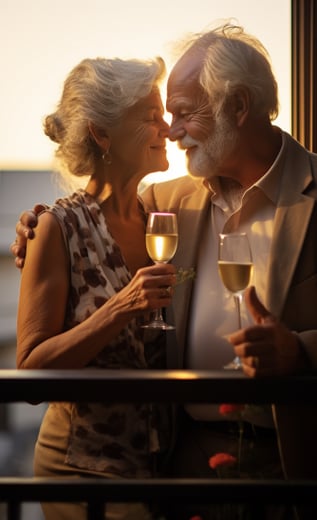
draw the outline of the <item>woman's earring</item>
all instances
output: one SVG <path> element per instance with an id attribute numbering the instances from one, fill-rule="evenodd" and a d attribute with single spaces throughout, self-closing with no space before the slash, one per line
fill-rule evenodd
<path id="1" fill-rule="evenodd" d="M 102 160 L 106 163 L 104 164 L 110 165 L 112 163 L 112 159 L 110 154 L 109 149 L 105 151 L 102 155 Z"/>

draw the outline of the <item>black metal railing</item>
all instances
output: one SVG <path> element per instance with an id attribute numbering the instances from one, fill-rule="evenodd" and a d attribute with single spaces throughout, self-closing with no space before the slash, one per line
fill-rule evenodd
<path id="1" fill-rule="evenodd" d="M 210 403 L 230 402 L 253 403 L 315 403 L 317 394 L 317 378 L 313 376 L 260 379 L 246 378 L 242 373 L 221 371 L 177 371 L 93 370 L 0 370 L 0 402 L 7 403 L 19 402 L 74 401 L 80 400 L 93 401 L 113 401 L 114 395 L 118 402 L 162 402 L 187 403 L 191 402 Z M 8 503 L 7 520 L 21 520 L 21 505 L 25 502 L 87 502 L 87 520 L 104 520 L 105 502 L 129 502 L 158 500 L 168 506 L 169 502 L 178 501 L 196 503 L 254 502 L 304 505 L 316 503 L 317 481 L 252 480 L 248 479 L 231 480 L 201 479 L 125 479 L 119 480 L 91 478 L 77 480 L 30 477 L 0 477 L 0 502 Z"/>

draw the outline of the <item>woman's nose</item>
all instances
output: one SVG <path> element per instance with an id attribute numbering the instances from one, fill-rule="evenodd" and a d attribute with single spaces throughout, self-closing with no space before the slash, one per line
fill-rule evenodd
<path id="1" fill-rule="evenodd" d="M 169 124 L 164 120 L 163 121 L 162 126 L 160 130 L 160 136 L 165 138 L 169 138 L 170 128 Z"/>

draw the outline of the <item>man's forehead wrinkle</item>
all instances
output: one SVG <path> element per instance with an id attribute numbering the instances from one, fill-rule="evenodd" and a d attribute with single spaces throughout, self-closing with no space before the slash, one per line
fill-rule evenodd
<path id="1" fill-rule="evenodd" d="M 167 100 L 166 107 L 169 112 L 176 110 L 179 106 L 188 105 L 197 94 L 197 87 L 199 83 L 199 75 L 203 62 L 203 56 L 201 52 L 199 53 L 196 48 L 195 50 L 189 50 L 175 65 L 170 73 L 167 85 Z M 197 60 L 197 53 L 199 55 Z"/>
<path id="2" fill-rule="evenodd" d="M 171 81 L 181 81 L 185 78 L 190 78 L 197 79 L 203 65 L 204 58 L 204 54 L 201 49 L 193 48 L 195 49 L 190 49 L 177 61 L 172 70 L 169 76 L 168 83 Z"/>
<path id="3" fill-rule="evenodd" d="M 197 81 L 200 72 L 200 68 L 193 60 L 188 59 L 180 61 L 174 68 L 171 73 L 168 83 L 168 85 L 174 84 L 177 85 L 179 84 L 184 86 L 184 82 L 192 82 Z"/>

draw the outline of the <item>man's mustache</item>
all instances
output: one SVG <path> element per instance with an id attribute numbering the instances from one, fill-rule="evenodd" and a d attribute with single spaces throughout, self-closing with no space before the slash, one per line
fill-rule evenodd
<path id="1" fill-rule="evenodd" d="M 177 141 L 178 148 L 182 150 L 195 146 L 198 146 L 200 143 L 196 140 L 188 136 L 185 137 L 181 139 L 182 140 Z"/>

